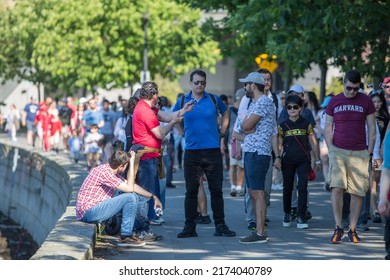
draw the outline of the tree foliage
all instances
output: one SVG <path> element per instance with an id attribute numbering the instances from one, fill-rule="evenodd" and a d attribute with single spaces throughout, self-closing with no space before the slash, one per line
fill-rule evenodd
<path id="1" fill-rule="evenodd" d="M 318 64 L 325 70 L 330 65 L 339 66 L 345 71 L 354 68 L 358 69 L 363 75 L 380 78 L 390 72 L 389 54 L 390 20 L 388 13 L 390 2 L 374 0 L 368 1 L 359 0 L 347 1 L 325 0 L 326 1 L 306 0 L 295 1 L 291 0 L 220 0 L 208 0 L 196 1 L 186 0 L 193 5 L 208 9 L 226 9 L 228 14 L 224 21 L 224 25 L 220 34 L 224 34 L 225 39 L 222 43 L 221 49 L 223 53 L 235 57 L 238 66 L 247 67 L 252 64 L 255 56 L 262 53 L 275 54 L 296 77 L 301 76 L 309 70 L 312 63 Z M 214 28 L 221 24 L 214 22 Z"/>
<path id="2" fill-rule="evenodd" d="M 18 0 L 14 8 L 1 15 L 1 22 L 6 28 L 0 31 L 0 43 L 7 45 L 0 50 L 0 72 L 6 79 L 14 76 L 33 80 L 37 77 L 26 75 L 22 71 L 38 73 L 44 78 L 45 82 L 64 88 L 84 88 L 91 89 L 96 86 L 105 87 L 109 85 L 122 88 L 125 84 L 132 84 L 140 80 L 140 72 L 143 68 L 144 32 L 144 20 L 147 19 L 149 70 L 153 79 L 156 74 L 174 79 L 192 69 L 200 67 L 213 71 L 217 61 L 221 58 L 217 43 L 206 33 L 202 31 L 198 23 L 200 18 L 200 9 L 192 9 L 187 5 L 168 0 L 132 0 L 38 0 L 34 1 Z"/>

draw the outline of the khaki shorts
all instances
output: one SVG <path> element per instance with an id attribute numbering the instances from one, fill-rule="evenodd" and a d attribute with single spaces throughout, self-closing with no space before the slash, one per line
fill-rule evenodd
<path id="1" fill-rule="evenodd" d="M 364 197 L 369 187 L 369 154 L 367 150 L 357 151 L 346 150 L 333 146 L 329 148 L 329 168 L 330 188 L 342 188 L 349 193 Z"/>

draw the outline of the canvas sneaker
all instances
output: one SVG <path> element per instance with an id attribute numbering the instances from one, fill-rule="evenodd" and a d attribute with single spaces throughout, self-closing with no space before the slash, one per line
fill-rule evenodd
<path id="1" fill-rule="evenodd" d="M 291 215 L 286 213 L 282 221 L 283 227 L 290 227 L 291 225 Z"/>
<path id="2" fill-rule="evenodd" d="M 260 243 L 266 243 L 268 239 L 268 238 L 266 234 L 260 234 L 255 231 L 254 231 L 249 235 L 240 239 L 239 242 L 243 244 Z"/>
<path id="3" fill-rule="evenodd" d="M 236 197 L 237 193 L 237 191 L 236 186 L 231 186 L 231 190 L 229 194 L 231 195 L 229 196 Z"/>
<path id="4" fill-rule="evenodd" d="M 133 235 L 132 236 L 120 237 L 119 238 L 118 242 L 118 246 L 125 247 L 141 247 L 145 245 L 146 244 L 145 241 L 140 239 Z"/>
<path id="5" fill-rule="evenodd" d="M 349 242 L 354 243 L 360 243 L 361 241 L 355 230 L 350 229 L 348 232 L 348 236 Z"/>
<path id="6" fill-rule="evenodd" d="M 336 226 L 335 230 L 334 228 L 334 233 L 331 239 L 331 243 L 335 243 L 334 244 L 341 242 L 342 237 L 343 239 L 344 234 L 344 230 L 338 226 Z"/>
<path id="7" fill-rule="evenodd" d="M 304 218 L 300 218 L 300 216 L 297 220 L 297 228 L 300 229 L 304 229 L 308 228 L 308 224 L 306 219 Z"/>
<path id="8" fill-rule="evenodd" d="M 143 240 L 143 241 L 150 242 L 151 242 L 163 239 L 162 238 L 162 236 L 158 235 L 157 235 L 150 230 L 148 231 L 141 231 L 137 237 Z"/>

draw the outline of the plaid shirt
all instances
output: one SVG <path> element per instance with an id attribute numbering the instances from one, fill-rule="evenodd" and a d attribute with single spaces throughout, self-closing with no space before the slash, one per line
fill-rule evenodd
<path id="1" fill-rule="evenodd" d="M 90 209 L 101 202 L 113 197 L 116 189 L 125 180 L 118 174 L 113 174 L 111 168 L 108 163 L 97 166 L 92 169 L 89 174 L 84 181 L 79 191 L 77 199 L 76 210 L 76 216 L 77 220 L 81 220 L 86 211 Z"/>

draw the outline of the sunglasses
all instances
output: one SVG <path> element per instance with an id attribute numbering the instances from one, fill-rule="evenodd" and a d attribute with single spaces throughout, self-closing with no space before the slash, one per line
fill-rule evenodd
<path id="1" fill-rule="evenodd" d="M 288 110 L 293 110 L 291 109 L 297 110 L 301 107 L 297 105 L 287 105 L 286 108 Z"/>
<path id="2" fill-rule="evenodd" d="M 354 87 L 346 86 L 346 90 L 349 91 L 356 91 L 356 93 L 359 89 L 359 87 Z"/>
<path id="3" fill-rule="evenodd" d="M 388 89 L 389 87 L 390 89 L 390 86 L 385 86 L 384 88 Z"/>
<path id="4" fill-rule="evenodd" d="M 369 95 L 369 96 L 382 95 L 383 94 L 381 90 L 374 90 L 370 92 Z"/>
<path id="5" fill-rule="evenodd" d="M 193 81 L 194 86 L 195 85 L 197 85 L 202 84 L 200 85 L 204 86 L 206 85 L 206 81 Z"/>

